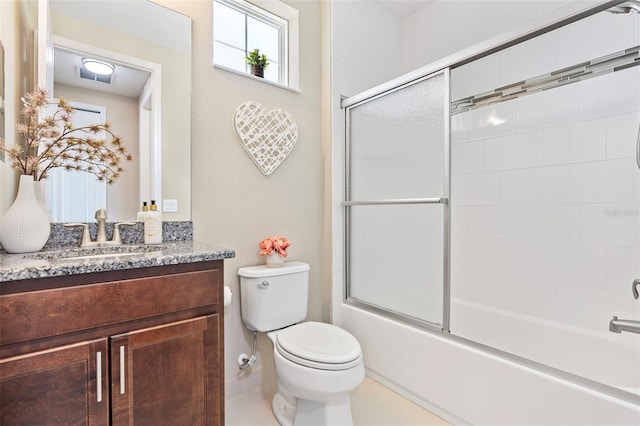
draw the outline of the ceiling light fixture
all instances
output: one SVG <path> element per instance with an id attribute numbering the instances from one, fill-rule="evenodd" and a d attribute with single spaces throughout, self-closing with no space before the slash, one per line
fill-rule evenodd
<path id="1" fill-rule="evenodd" d="M 115 69 L 114 65 L 98 60 L 94 59 L 84 58 L 82 62 L 84 68 L 96 74 L 103 75 L 112 75 Z"/>

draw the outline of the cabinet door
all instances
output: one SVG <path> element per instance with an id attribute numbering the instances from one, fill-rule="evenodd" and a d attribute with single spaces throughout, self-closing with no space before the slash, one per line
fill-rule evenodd
<path id="1" fill-rule="evenodd" d="M 107 425 L 109 421 L 108 354 L 108 343 L 106 338 L 47 350 L 0 360 L 0 422 L 1 426 L 20 425 Z"/>
<path id="2" fill-rule="evenodd" d="M 211 315 L 118 335 L 111 338 L 112 370 L 112 420 L 114 425 L 222 425 L 221 401 L 223 380 L 219 351 L 222 347 L 219 337 L 219 315 Z"/>

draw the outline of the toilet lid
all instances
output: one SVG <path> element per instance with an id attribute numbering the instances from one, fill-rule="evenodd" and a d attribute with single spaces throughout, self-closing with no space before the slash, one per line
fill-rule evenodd
<path id="1" fill-rule="evenodd" d="M 329 324 L 316 322 L 304 322 L 279 331 L 276 336 L 276 347 L 281 355 L 293 362 L 313 368 L 332 370 L 341 370 L 351 368 L 361 363 L 361 348 L 356 338 L 343 329 Z"/>

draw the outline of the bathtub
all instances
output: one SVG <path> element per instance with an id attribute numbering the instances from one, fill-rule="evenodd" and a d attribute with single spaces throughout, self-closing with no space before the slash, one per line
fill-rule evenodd
<path id="1" fill-rule="evenodd" d="M 638 389 L 639 375 L 628 370 L 638 368 L 638 345 L 624 343 L 615 350 L 626 361 L 600 363 L 597 371 L 602 381 L 605 374 L 609 383 L 615 383 L 616 387 L 604 385 L 592 380 L 579 378 L 558 369 L 549 368 L 492 350 L 454 336 L 430 332 L 394 321 L 349 305 L 342 304 L 334 321 L 355 335 L 361 343 L 368 374 L 414 402 L 455 424 L 494 425 L 640 425 L 640 397 L 627 391 Z M 598 360 L 612 345 L 613 336 L 602 335 L 598 341 L 593 336 L 577 332 L 569 337 L 542 321 L 537 322 L 517 315 L 509 315 L 452 299 L 452 311 L 459 315 L 473 315 L 477 327 L 503 327 L 505 323 L 520 327 L 522 339 L 514 345 L 528 345 L 531 351 L 539 350 L 536 333 L 542 333 L 550 341 L 554 339 L 565 349 L 554 351 L 560 363 L 577 375 L 581 369 L 595 367 L 588 362 L 572 362 L 570 348 L 597 353 L 592 359 Z M 452 331 L 456 324 L 452 320 Z"/>
<path id="2" fill-rule="evenodd" d="M 603 318 L 601 331 L 594 331 L 485 306 L 452 298 L 452 314 L 451 333 L 473 341 L 536 361 L 542 364 L 629 392 L 634 393 L 640 397 L 640 335 L 627 333 L 617 334 L 608 331 L 608 321 Z"/>

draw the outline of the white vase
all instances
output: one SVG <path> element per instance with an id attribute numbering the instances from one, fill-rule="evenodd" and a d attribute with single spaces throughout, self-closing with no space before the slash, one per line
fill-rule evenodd
<path id="1" fill-rule="evenodd" d="M 269 267 L 279 267 L 283 265 L 284 263 L 284 258 L 278 255 L 279 254 L 275 251 L 271 252 L 273 253 L 267 255 L 266 258 L 266 266 Z"/>
<path id="2" fill-rule="evenodd" d="M 0 242 L 6 251 L 10 253 L 24 253 L 38 251 L 44 246 L 48 239 L 50 234 L 50 223 L 45 213 L 40 206 L 35 196 L 33 176 L 29 175 L 21 175 L 20 180 L 18 194 L 13 204 L 5 214 L 0 221 Z"/>

